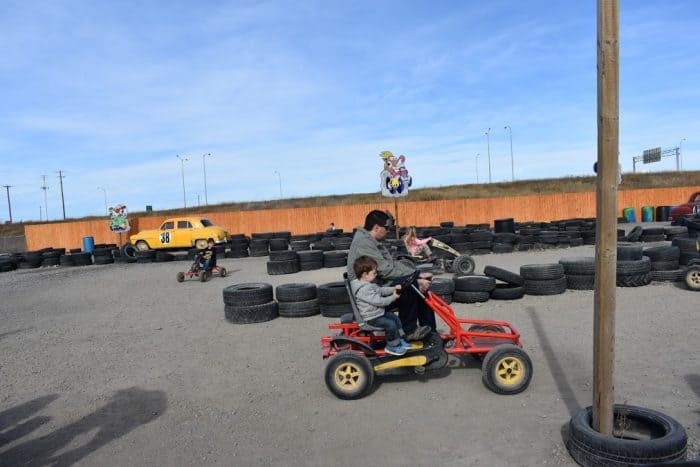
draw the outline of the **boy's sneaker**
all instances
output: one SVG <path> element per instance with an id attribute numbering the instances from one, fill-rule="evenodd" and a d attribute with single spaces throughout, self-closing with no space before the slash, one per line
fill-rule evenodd
<path id="1" fill-rule="evenodd" d="M 425 337 L 431 332 L 431 328 L 428 326 L 419 326 L 409 334 L 405 336 L 405 340 L 410 341 L 416 341 L 421 340 Z"/>
<path id="2" fill-rule="evenodd" d="M 400 340 L 400 344 L 398 344 L 408 350 L 412 349 L 412 345 L 402 338 Z"/>
<path id="3" fill-rule="evenodd" d="M 385 352 L 392 355 L 400 356 L 405 354 L 407 350 L 407 349 L 399 344 L 400 345 L 394 346 L 387 345 L 384 349 Z"/>

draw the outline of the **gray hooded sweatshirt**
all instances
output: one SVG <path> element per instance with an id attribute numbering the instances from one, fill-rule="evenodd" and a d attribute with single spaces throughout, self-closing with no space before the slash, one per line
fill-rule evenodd
<path id="1" fill-rule="evenodd" d="M 358 309 L 364 321 L 368 321 L 383 315 L 385 311 L 385 307 L 393 303 L 394 299 L 392 296 L 394 289 L 393 287 L 381 287 L 377 284 L 364 281 L 357 279 L 351 280 L 351 289 L 356 299 Z"/>

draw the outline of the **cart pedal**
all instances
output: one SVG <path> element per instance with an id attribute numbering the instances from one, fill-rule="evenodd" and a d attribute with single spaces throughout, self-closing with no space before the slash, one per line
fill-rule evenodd
<path id="1" fill-rule="evenodd" d="M 426 369 L 425 366 L 415 366 L 414 369 L 415 374 L 421 375 L 425 373 Z"/>

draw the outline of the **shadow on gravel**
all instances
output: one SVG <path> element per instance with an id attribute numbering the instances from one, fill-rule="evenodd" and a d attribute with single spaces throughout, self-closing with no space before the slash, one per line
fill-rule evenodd
<path id="1" fill-rule="evenodd" d="M 1 340 L 6 337 L 9 336 L 23 332 L 30 330 L 34 330 L 37 328 L 33 327 L 29 327 L 27 328 L 19 329 L 12 331 L 5 332 L 0 334 L 0 340 Z"/>
<path id="2" fill-rule="evenodd" d="M 526 311 L 532 321 L 537 334 L 545 357 L 561 397 L 565 404 L 569 413 L 572 417 L 583 409 L 579 403 L 572 388 L 567 379 L 565 371 L 562 368 L 556 356 L 555 348 L 553 349 L 541 321 L 534 308 L 528 306 Z"/>
<path id="3" fill-rule="evenodd" d="M 50 420 L 50 417 L 43 416 L 30 418 L 49 404 L 58 398 L 58 394 L 53 394 L 44 396 L 0 412 L 0 447 L 12 442 L 29 434 Z"/>
<path id="4" fill-rule="evenodd" d="M 123 436 L 139 426 L 151 422 L 165 412 L 167 407 L 167 395 L 162 391 L 157 390 L 151 391 L 134 387 L 117 391 L 106 405 L 76 421 L 39 438 L 28 440 L 0 454 L 0 465 L 37 465 L 68 466 L 73 464 L 112 441 Z M 0 414 L 1 429 L 5 428 L 5 421 L 22 420 L 47 405 L 58 397 L 56 394 L 42 397 L 8 410 Z M 50 417 L 35 417 L 22 425 L 27 425 L 34 420 L 34 429 L 50 420 Z M 94 432 L 90 439 L 76 446 L 72 446 L 76 438 L 90 434 Z"/>
<path id="5" fill-rule="evenodd" d="M 695 393 L 697 398 L 700 399 L 700 374 L 689 374 L 684 376 L 684 378 L 691 389 Z M 700 410 L 696 410 L 695 413 L 700 415 Z M 700 426 L 700 423 L 697 424 Z"/>

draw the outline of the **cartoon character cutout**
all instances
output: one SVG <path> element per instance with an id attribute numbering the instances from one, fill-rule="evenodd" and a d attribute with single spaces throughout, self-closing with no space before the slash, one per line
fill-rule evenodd
<path id="1" fill-rule="evenodd" d="M 128 222 L 128 214 L 127 209 L 125 205 L 118 204 L 118 205 L 109 208 L 110 217 L 109 226 L 110 230 L 116 233 L 128 232 L 130 230 L 130 226 Z"/>
<path id="2" fill-rule="evenodd" d="M 380 188 L 383 196 L 392 197 L 398 197 L 407 196 L 409 187 L 412 185 L 412 179 L 405 166 L 406 157 L 402 154 L 397 158 L 389 151 L 383 151 L 378 155 L 384 160 L 384 165 L 383 169 L 380 173 Z"/>

